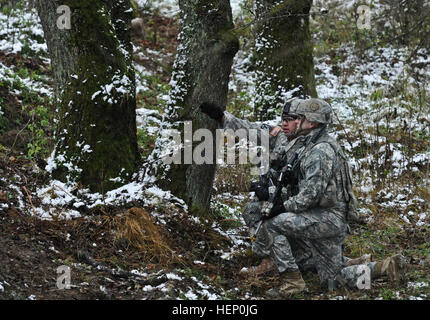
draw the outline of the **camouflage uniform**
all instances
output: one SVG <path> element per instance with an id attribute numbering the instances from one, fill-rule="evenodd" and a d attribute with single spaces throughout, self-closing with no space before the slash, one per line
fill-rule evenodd
<path id="1" fill-rule="evenodd" d="M 355 200 L 351 188 L 351 176 L 345 154 L 335 139 L 328 135 L 326 128 L 312 130 L 308 135 L 298 137 L 289 142 L 281 132 L 279 136 L 269 138 L 271 150 L 270 157 L 271 161 L 279 156 L 291 158 L 296 151 L 299 156 L 300 167 L 298 175 L 298 194 L 292 195 L 283 195 L 286 212 L 266 221 L 263 225 L 256 240 L 251 249 L 260 256 L 271 256 L 277 266 L 279 272 L 293 272 L 299 270 L 317 270 L 322 286 L 327 286 L 329 280 L 355 288 L 362 269 L 358 266 L 346 267 L 347 258 L 343 256 L 343 246 L 347 231 L 347 224 L 346 215 L 348 211 L 348 206 Z M 243 217 L 252 234 L 261 216 L 262 202 L 255 198 L 244 207 Z M 227 113 L 225 118 L 224 127 L 237 130 L 241 128 L 274 130 L 271 126 L 261 125 L 238 119 Z M 368 265 L 372 273 L 375 262 Z"/>
<path id="2" fill-rule="evenodd" d="M 254 129 L 258 130 L 258 135 L 269 134 L 269 157 L 271 165 L 283 159 L 289 159 L 299 147 L 303 146 L 303 142 L 305 137 L 301 136 L 293 139 L 285 134 L 279 126 L 273 126 L 266 124 L 253 123 L 247 120 L 240 119 L 227 112 L 224 112 L 225 116 L 224 124 L 224 128 L 234 130 L 243 129 L 247 130 Z M 243 212 L 243 217 L 248 228 L 249 226 L 250 234 L 254 233 L 257 224 L 261 217 L 261 208 L 263 201 L 261 201 L 255 196 L 250 200 L 252 201 L 245 205 Z M 263 232 L 263 229 L 267 229 L 266 223 L 264 224 L 255 242 L 253 242 L 252 247 L 253 250 L 258 256 L 265 257 L 270 255 L 270 248 L 272 241 L 270 235 L 267 231 Z M 284 189 L 284 197 L 288 196 Z M 269 170 L 273 171 L 273 165 Z"/>
<path id="3" fill-rule="evenodd" d="M 277 126 L 273 126 L 265 123 L 259 123 L 251 122 L 247 120 L 240 119 L 234 116 L 228 112 L 224 112 L 225 117 L 224 122 L 224 129 L 231 129 L 235 131 L 240 129 L 251 130 L 257 130 L 258 141 L 260 141 L 262 135 L 269 135 L 269 147 L 270 151 L 269 155 L 270 163 L 273 163 L 282 159 L 286 156 L 286 148 L 290 141 L 290 137 L 283 132 L 281 127 Z"/>
<path id="4" fill-rule="evenodd" d="M 345 215 L 347 208 L 343 187 L 346 177 L 343 166 L 343 160 L 338 153 L 342 151 L 333 138 L 324 130 L 313 146 L 312 139 L 322 129 L 316 129 L 306 136 L 305 146 L 296 151 L 299 153 L 300 168 L 298 188 L 300 193 L 291 197 L 284 202 L 285 212 L 267 221 L 267 227 L 273 238 L 273 243 L 271 247 L 271 254 L 280 272 L 287 271 L 297 271 L 299 267 L 298 263 L 303 265 L 301 269 L 316 268 L 322 284 L 326 285 L 329 279 L 333 280 L 344 266 L 342 248 L 347 232 L 347 225 Z M 296 261 L 289 238 L 293 239 L 298 244 L 300 255 L 296 254 L 299 261 Z"/>
<path id="5" fill-rule="evenodd" d="M 362 274 L 362 265 L 357 265 L 346 267 L 346 262 L 350 259 L 342 256 L 342 249 L 347 231 L 347 222 L 346 215 L 353 212 L 357 202 L 352 192 L 352 179 L 345 155 L 336 140 L 329 136 L 325 129 L 315 129 L 307 135 L 300 136 L 292 140 L 284 134 L 280 127 L 254 123 L 239 119 L 227 112 L 220 112 L 225 116 L 223 124 L 225 129 L 257 129 L 260 136 L 269 133 L 270 163 L 279 159 L 290 159 L 295 152 L 299 153 L 300 168 L 298 188 L 298 194 L 283 194 L 284 205 L 286 211 L 271 219 L 264 222 L 257 239 L 253 244 L 253 251 L 263 257 L 271 256 L 275 262 L 279 271 L 314 270 L 318 272 L 322 285 L 327 285 L 327 280 L 334 279 L 333 281 L 356 289 L 359 278 Z M 262 202 L 256 197 L 244 207 L 243 217 L 252 235 L 255 231 L 256 226 L 261 217 Z M 376 262 L 367 265 L 373 275 Z M 317 101 L 326 105 L 324 101 L 316 99 L 309 99 L 313 102 Z M 316 141 L 312 139 L 322 130 Z M 205 108 L 206 113 L 210 114 L 210 108 Z M 331 114 L 326 120 L 330 121 Z"/>
<path id="6" fill-rule="evenodd" d="M 329 280 L 347 285 L 354 288 L 361 273 L 358 266 L 346 267 L 346 260 L 343 256 L 343 245 L 347 232 L 347 213 L 352 211 L 356 205 L 356 201 L 352 191 L 352 182 L 351 175 L 345 154 L 337 141 L 328 134 L 325 126 L 314 129 L 304 136 L 303 145 L 295 151 L 298 155 L 299 166 L 298 181 L 298 193 L 285 200 L 283 204 L 286 212 L 280 214 L 266 221 L 259 236 L 266 239 L 265 254 L 270 254 L 277 266 L 279 272 L 294 272 L 300 270 L 316 269 L 319 275 L 322 286 L 327 286 Z M 306 105 L 316 109 L 315 104 L 322 100 L 310 99 Z M 329 113 L 325 112 L 327 123 L 330 123 Z M 375 263 L 371 263 L 368 267 L 372 270 Z"/>

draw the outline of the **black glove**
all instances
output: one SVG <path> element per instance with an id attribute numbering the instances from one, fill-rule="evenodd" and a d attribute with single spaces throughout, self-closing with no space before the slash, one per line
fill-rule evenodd
<path id="1" fill-rule="evenodd" d="M 262 201 L 267 201 L 269 198 L 269 192 L 267 186 L 265 186 L 258 182 L 251 182 L 251 185 L 249 191 L 255 192 L 255 194 L 261 202 Z"/>
<path id="2" fill-rule="evenodd" d="M 271 217 L 277 216 L 278 215 L 281 213 L 286 212 L 286 210 L 284 206 L 282 205 L 284 204 L 278 204 L 280 205 L 275 205 L 272 210 L 271 213 Z"/>
<path id="3" fill-rule="evenodd" d="M 208 102 L 203 102 L 200 106 L 201 111 L 206 114 L 211 118 L 215 120 L 220 123 L 222 123 L 224 115 L 224 111 L 218 106 L 212 103 Z"/>

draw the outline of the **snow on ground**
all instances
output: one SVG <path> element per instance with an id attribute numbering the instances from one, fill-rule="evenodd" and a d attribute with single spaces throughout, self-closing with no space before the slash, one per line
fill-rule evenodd
<path id="1" fill-rule="evenodd" d="M 11 93 L 17 96 L 21 95 L 23 87 L 31 91 L 36 92 L 42 95 L 52 96 L 53 92 L 52 88 L 46 84 L 47 80 L 46 77 L 44 82 L 39 81 L 31 78 L 31 76 L 18 74 L 13 70 L 13 66 L 9 67 L 0 62 L 0 80 L 9 82 L 12 84 L 17 84 L 14 86 L 19 87 L 12 90 Z"/>
<path id="2" fill-rule="evenodd" d="M 39 18 L 35 9 L 14 9 L 8 14 L 0 13 L 0 51 L 4 52 L 6 55 L 15 54 L 29 55 L 36 54 L 41 57 L 43 61 L 47 66 L 51 63 L 47 53 L 47 47 L 43 37 L 44 35 Z M 7 66 L 0 62 L 0 81 L 8 82 L 12 84 L 14 88 L 11 94 L 20 95 L 23 89 L 32 91 L 41 95 L 52 96 L 53 92 L 52 88 L 46 84 L 48 79 L 44 77 L 39 77 L 42 79 L 34 79 L 31 75 L 14 71 L 15 66 Z M 0 116 L 3 114 L 0 103 Z"/>
<path id="3" fill-rule="evenodd" d="M 329 61 L 327 56 L 317 57 L 315 65 L 318 72 L 316 76 L 318 96 L 323 99 L 331 99 L 333 107 L 341 119 L 351 119 L 358 110 L 370 111 L 371 118 L 364 118 L 365 121 L 370 120 L 377 120 L 381 115 L 381 111 L 387 112 L 381 108 L 370 110 L 371 105 L 370 96 L 378 90 L 387 95 L 395 89 L 396 85 L 407 85 L 412 91 L 414 87 L 420 84 L 410 75 L 410 67 L 404 62 L 408 57 L 409 53 L 406 49 L 389 47 L 375 49 L 371 48 L 364 53 L 365 59 L 357 57 L 353 51 L 353 44 L 342 46 L 339 51 L 345 51 L 346 60 L 335 65 L 342 71 L 342 76 L 335 76 L 333 73 L 333 64 Z M 421 70 L 422 76 L 430 79 L 430 70 L 425 71 Z M 381 102 L 387 105 L 393 98 L 384 97 Z M 430 58 L 426 59 L 421 56 L 417 61 L 430 62 Z M 430 84 L 425 82 L 427 91 L 430 89 Z"/>
<path id="4" fill-rule="evenodd" d="M 44 34 L 36 10 L 34 9 L 27 9 L 23 10 L 19 9 L 13 9 L 10 16 L 0 12 L 0 50 L 3 51 L 15 53 L 20 53 L 24 50 L 30 50 L 37 53 L 43 52 L 47 52 L 47 47 L 43 40 Z M 18 10 L 18 14 L 15 14 L 14 10 Z"/>

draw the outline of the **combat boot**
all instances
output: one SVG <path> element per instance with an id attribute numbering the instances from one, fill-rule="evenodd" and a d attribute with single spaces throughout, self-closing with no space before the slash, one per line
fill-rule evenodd
<path id="1" fill-rule="evenodd" d="M 357 258 L 353 259 L 347 261 L 346 266 L 350 266 L 363 264 L 367 264 L 371 262 L 372 261 L 372 257 L 371 254 L 366 254 Z"/>
<path id="2" fill-rule="evenodd" d="M 269 258 L 264 258 L 261 263 L 258 266 L 254 266 L 249 268 L 243 268 L 240 270 L 240 274 L 244 275 L 255 276 L 259 275 L 273 271 L 277 269 L 275 264 L 272 258 L 268 257 Z"/>
<path id="3" fill-rule="evenodd" d="M 378 262 L 375 264 L 373 277 L 375 278 L 383 276 L 388 276 L 389 281 L 397 283 L 406 281 L 406 272 L 407 266 L 406 259 L 402 254 L 398 254 Z"/>
<path id="4" fill-rule="evenodd" d="M 273 288 L 268 291 L 267 294 L 268 297 L 274 299 L 284 299 L 288 298 L 294 294 L 299 293 L 305 290 L 306 284 L 303 279 L 300 271 L 293 271 L 295 272 L 282 273 L 282 280 L 285 283 L 278 288 Z"/>

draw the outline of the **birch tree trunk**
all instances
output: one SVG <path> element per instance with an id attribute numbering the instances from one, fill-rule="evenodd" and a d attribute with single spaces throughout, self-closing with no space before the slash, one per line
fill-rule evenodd
<path id="1" fill-rule="evenodd" d="M 191 121 L 193 133 L 200 128 L 206 128 L 211 130 L 215 139 L 215 130 L 218 126 L 216 122 L 200 112 L 199 105 L 205 101 L 209 101 L 225 108 L 227 99 L 229 77 L 234 56 L 238 50 L 238 40 L 233 33 L 234 28 L 229 0 L 179 0 L 180 11 L 180 32 L 178 36 L 179 43 L 171 81 L 172 89 L 169 106 L 166 111 L 166 119 L 182 132 L 184 121 Z M 185 200 L 193 212 L 197 215 L 204 215 L 208 213 L 210 197 L 216 168 L 215 155 L 215 147 L 212 164 L 184 164 L 185 158 L 191 156 L 182 151 L 182 163 L 169 166 L 164 173 L 163 185 L 171 190 L 173 194 Z M 194 141 L 193 146 L 197 145 Z"/>
<path id="2" fill-rule="evenodd" d="M 134 171 L 138 157 L 136 131 L 135 73 L 132 64 L 132 45 L 130 39 L 130 24 L 132 12 L 129 0 L 95 0 L 91 1 L 81 0 L 38 0 L 36 4 L 43 28 L 51 60 L 55 83 L 55 92 L 57 100 L 57 112 L 56 145 L 53 156 L 53 177 L 68 183 L 80 183 L 94 191 L 103 193 L 125 183 Z M 57 23 L 65 13 L 56 9 L 63 5 L 67 6 L 71 13 L 70 29 L 61 29 L 61 23 Z"/>
<path id="3" fill-rule="evenodd" d="M 309 14 L 312 4 L 312 0 L 256 0 L 256 11 L 258 22 L 256 26 L 257 35 L 253 58 L 255 64 L 257 77 L 256 82 L 255 117 L 260 120 L 266 120 L 272 118 L 282 107 L 286 99 L 294 97 L 318 97 L 315 86 L 314 67 L 312 52 L 313 48 L 309 27 Z"/>

